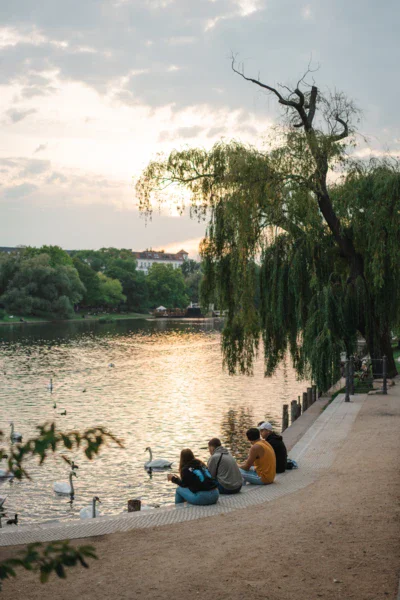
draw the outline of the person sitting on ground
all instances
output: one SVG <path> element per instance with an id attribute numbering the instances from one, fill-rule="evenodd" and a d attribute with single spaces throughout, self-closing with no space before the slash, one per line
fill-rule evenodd
<path id="1" fill-rule="evenodd" d="M 243 480 L 251 484 L 262 485 L 273 483 L 276 473 L 276 460 L 275 453 L 271 445 L 267 441 L 260 439 L 260 430 L 254 427 L 247 430 L 246 435 L 251 444 L 251 448 L 247 460 L 239 465 Z"/>
<path id="2" fill-rule="evenodd" d="M 168 473 L 167 479 L 178 486 L 176 490 L 175 499 L 175 505 L 186 501 L 195 505 L 207 505 L 214 504 L 218 501 L 219 495 L 217 482 L 211 475 L 205 464 L 195 458 L 193 452 L 189 449 L 183 449 L 181 452 L 179 469 L 180 477 Z"/>
<path id="3" fill-rule="evenodd" d="M 213 438 L 208 443 L 208 448 L 211 456 L 208 461 L 208 468 L 211 476 L 217 480 L 218 488 L 220 494 L 235 494 L 241 491 L 242 483 L 242 477 L 238 466 L 235 460 L 226 448 L 221 445 L 221 441 L 217 438 Z"/>
<path id="4" fill-rule="evenodd" d="M 287 450 L 282 437 L 273 431 L 273 425 L 269 422 L 260 422 L 258 425 L 262 439 L 266 441 L 271 445 L 274 450 L 276 458 L 276 473 L 281 473 L 285 472 L 287 463 Z"/>

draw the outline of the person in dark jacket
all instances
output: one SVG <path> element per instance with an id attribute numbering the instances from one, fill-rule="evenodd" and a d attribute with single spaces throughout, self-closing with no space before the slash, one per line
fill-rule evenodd
<path id="1" fill-rule="evenodd" d="M 271 423 L 267 422 L 261 422 L 258 426 L 260 433 L 261 437 L 270 444 L 273 448 L 275 452 L 276 458 L 276 472 L 281 473 L 285 472 L 287 463 L 287 450 L 283 440 L 282 436 L 277 434 L 273 431 L 273 427 Z"/>
<path id="2" fill-rule="evenodd" d="M 179 469 L 180 477 L 174 475 L 168 474 L 167 479 L 178 486 L 176 490 L 175 499 L 175 505 L 186 501 L 195 505 L 209 505 L 214 504 L 218 501 L 219 493 L 217 486 L 217 481 L 212 477 L 205 464 L 195 458 L 193 452 L 189 449 L 183 449 L 181 452 Z"/>

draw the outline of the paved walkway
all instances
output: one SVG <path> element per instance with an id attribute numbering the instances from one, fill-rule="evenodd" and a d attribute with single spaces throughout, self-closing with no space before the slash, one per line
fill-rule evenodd
<path id="1" fill-rule="evenodd" d="M 30 543 L 36 541 L 50 541 L 90 537 L 136 529 L 140 529 L 188 521 L 225 513 L 274 500 L 297 491 L 316 481 L 318 477 L 330 467 L 339 449 L 345 440 L 365 399 L 363 395 L 356 395 L 351 403 L 344 403 L 344 394 L 340 395 L 324 410 L 290 452 L 290 456 L 299 463 L 300 469 L 277 476 L 275 484 L 268 486 L 246 486 L 239 495 L 220 497 L 218 504 L 206 507 L 190 506 L 163 508 L 135 513 L 128 513 L 112 517 L 100 517 L 93 520 L 72 522 L 65 524 L 47 524 L 32 526 L 21 526 L 17 528 L 5 528 L 0 531 L 0 546 L 7 546 Z"/>

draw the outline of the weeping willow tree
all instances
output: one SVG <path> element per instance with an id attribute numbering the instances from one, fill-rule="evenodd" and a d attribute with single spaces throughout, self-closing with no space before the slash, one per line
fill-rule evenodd
<path id="1" fill-rule="evenodd" d="M 372 359 L 387 356 L 390 375 L 396 374 L 391 345 L 391 330 L 398 324 L 400 292 L 400 169 L 397 163 L 383 160 L 360 164 L 349 158 L 348 149 L 355 145 L 358 110 L 342 93 L 323 94 L 315 85 L 308 85 L 304 76 L 292 90 L 285 86 L 278 89 L 246 76 L 232 60 L 232 68 L 237 74 L 273 95 L 283 108 L 283 123 L 269 149 L 264 150 L 235 141 L 218 143 L 209 151 L 199 148 L 176 151 L 149 164 L 137 184 L 141 210 L 151 214 L 155 202 L 162 202 L 171 197 L 171 190 L 183 190 L 182 198 L 190 197 L 192 215 L 208 219 L 208 227 L 200 249 L 204 263 L 203 300 L 217 297 L 220 308 L 228 310 L 222 338 L 224 360 L 229 372 L 250 373 L 262 339 L 265 358 L 265 373 L 270 376 L 289 350 L 299 376 L 311 376 L 321 389 L 326 389 L 339 377 L 340 351 L 354 352 L 359 333 L 364 337 Z M 257 284 L 261 290 L 261 300 L 257 308 L 253 298 Z"/>

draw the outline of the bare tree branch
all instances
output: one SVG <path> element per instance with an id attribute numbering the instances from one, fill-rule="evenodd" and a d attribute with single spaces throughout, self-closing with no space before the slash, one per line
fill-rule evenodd
<path id="1" fill-rule="evenodd" d="M 348 137 L 349 133 L 348 123 L 339 117 L 339 115 L 335 115 L 335 117 L 336 121 L 342 125 L 344 129 L 341 133 L 331 137 L 333 141 L 338 141 L 347 137 Z"/>
<path id="2" fill-rule="evenodd" d="M 298 102 L 291 101 L 286 99 L 280 94 L 278 90 L 274 88 L 263 83 L 256 79 L 250 78 L 244 75 L 243 71 L 240 71 L 235 68 L 235 58 L 236 57 L 232 56 L 232 61 L 231 65 L 234 72 L 239 75 L 246 80 L 251 82 L 273 93 L 277 96 L 280 103 L 286 106 L 291 106 L 295 109 L 298 105 Z"/>
<path id="3" fill-rule="evenodd" d="M 318 93 L 318 89 L 314 84 L 311 89 L 310 97 L 309 102 L 309 110 L 307 118 L 308 126 L 310 129 L 312 126 L 313 120 L 315 115 L 316 107 Z"/>

